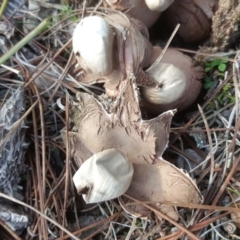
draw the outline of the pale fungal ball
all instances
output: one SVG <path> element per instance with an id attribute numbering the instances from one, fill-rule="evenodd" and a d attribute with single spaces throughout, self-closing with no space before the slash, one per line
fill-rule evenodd
<path id="1" fill-rule="evenodd" d="M 204 71 L 200 66 L 195 67 L 193 64 L 193 60 L 188 56 L 176 50 L 172 49 L 167 49 L 161 61 L 152 68 L 147 72 L 152 78 L 155 81 L 159 84 L 159 88 L 151 88 L 143 87 L 142 90 L 143 99 L 145 100 L 144 104 L 147 109 L 152 112 L 158 113 L 158 114 L 168 110 L 177 108 L 178 112 L 186 108 L 192 104 L 196 99 L 201 89 L 202 85 L 200 79 L 203 77 Z M 161 48 L 157 47 L 154 47 L 154 54 L 153 58 L 154 62 L 161 52 Z"/>
<path id="2" fill-rule="evenodd" d="M 161 12 L 165 11 L 174 1 L 175 0 L 105 0 L 109 7 L 115 9 L 126 12 L 127 15 L 133 18 L 135 18 L 139 20 L 146 25 L 147 28 L 149 28 L 157 21 L 160 16 Z"/>
<path id="3" fill-rule="evenodd" d="M 174 1 L 175 0 L 145 0 L 146 4 L 150 10 L 155 11 L 162 12 L 166 10 Z"/>
<path id="4" fill-rule="evenodd" d="M 131 162 L 127 158 L 124 154 L 114 149 L 109 149 L 95 154 L 90 158 L 85 161 L 78 170 L 73 177 L 73 181 L 77 189 L 78 193 L 83 195 L 83 199 L 88 203 L 93 203 L 110 200 L 118 197 L 125 193 L 129 187 L 132 180 L 134 170 Z"/>
<path id="5" fill-rule="evenodd" d="M 113 43 L 114 35 L 112 30 L 109 24 L 102 17 L 96 16 L 89 16 L 80 21 L 74 30 L 72 42 L 73 46 L 73 50 L 77 57 L 82 68 L 88 73 L 95 75 L 99 77 L 106 76 L 112 72 L 113 68 Z"/>
<path id="6" fill-rule="evenodd" d="M 185 90 L 186 90 L 187 85 L 186 76 L 182 70 L 172 64 L 166 63 L 160 63 L 157 68 L 152 71 L 149 72 L 149 75 L 160 84 L 160 89 L 158 88 L 144 88 L 143 93 L 144 96 L 148 101 L 149 102 L 153 104 L 158 104 L 160 103 L 164 105 L 169 104 L 179 99 L 183 95 Z"/>

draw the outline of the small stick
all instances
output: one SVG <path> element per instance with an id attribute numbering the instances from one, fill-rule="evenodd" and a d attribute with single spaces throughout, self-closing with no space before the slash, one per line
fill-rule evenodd
<path id="1" fill-rule="evenodd" d="M 180 24 L 177 24 L 177 25 L 174 30 L 165 46 L 160 55 L 154 63 L 153 65 L 148 68 L 145 72 L 148 72 L 158 64 L 161 60 L 169 46 L 173 38 L 178 30 L 180 26 Z"/>

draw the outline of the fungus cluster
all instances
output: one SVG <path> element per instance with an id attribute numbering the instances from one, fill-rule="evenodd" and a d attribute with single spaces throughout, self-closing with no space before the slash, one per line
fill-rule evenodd
<path id="1" fill-rule="evenodd" d="M 104 97 L 100 96 L 96 97 L 84 92 L 79 92 L 76 97 L 76 102 L 71 103 L 71 119 L 74 125 L 67 137 L 64 128 L 61 133 L 64 140 L 68 138 L 71 154 L 80 168 L 73 177 L 74 185 L 87 203 L 99 202 L 119 197 L 119 202 L 126 211 L 133 215 L 145 218 L 149 217 L 149 210 L 145 207 L 127 203 L 132 200 L 155 202 L 152 205 L 176 220 L 178 215 L 172 206 L 161 204 L 165 202 L 171 203 L 198 204 L 204 200 L 194 181 L 184 172 L 162 158 L 163 153 L 167 146 L 168 142 L 171 120 L 176 110 L 182 110 L 194 102 L 201 88 L 200 79 L 204 70 L 199 66 L 195 66 L 192 59 L 178 51 L 170 48 L 166 51 L 162 59 L 157 61 L 162 49 L 151 45 L 149 39 L 147 27 L 151 24 L 135 14 L 137 10 L 137 2 L 142 6 L 141 11 L 154 11 L 158 14 L 169 6 L 174 1 L 156 1 L 153 5 L 152 1 L 129 1 L 119 0 L 114 1 L 106 0 L 105 3 L 112 8 L 124 11 L 129 8 L 127 14 L 109 10 L 108 14 L 97 14 L 93 16 L 88 16 L 79 22 L 73 34 L 73 49 L 79 64 L 83 70 L 81 81 L 87 84 L 104 83 Z M 145 108 L 160 115 L 152 119 L 143 120 L 140 109 L 141 103 Z M 106 107 L 106 101 L 111 103 L 111 107 Z"/>

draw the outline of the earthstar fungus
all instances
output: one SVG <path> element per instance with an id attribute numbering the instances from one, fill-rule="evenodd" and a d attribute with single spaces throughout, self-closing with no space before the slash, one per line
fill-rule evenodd
<path id="1" fill-rule="evenodd" d="M 118 151 L 123 153 L 133 165 L 134 170 L 133 179 L 126 193 L 140 201 L 155 201 L 159 202 L 164 201 L 171 203 L 202 203 L 202 197 L 194 182 L 183 172 L 161 158 L 162 154 L 167 146 L 169 134 L 169 127 L 174 111 L 169 111 L 162 114 L 156 118 L 149 120 L 142 120 L 138 102 L 138 97 L 134 81 L 130 79 L 125 79 L 120 84 L 121 89 L 119 98 L 116 101 L 116 108 L 110 113 L 106 112 L 101 103 L 92 96 L 86 93 L 77 93 L 78 103 L 73 104 L 71 108 L 73 121 L 75 126 L 69 133 L 69 142 L 72 156 L 79 165 L 95 154 L 105 150 L 113 148 Z M 172 207 L 167 207 L 163 205 L 160 211 L 166 211 L 174 220 L 179 218 Z M 126 208 L 125 201 L 121 199 L 121 203 L 124 208 L 128 212 L 135 215 L 136 207 L 132 205 Z M 138 212 L 138 216 L 146 218 L 148 216 L 146 209 L 145 212 Z M 65 134 L 65 130 L 62 130 L 63 139 L 66 139 Z M 96 177 L 93 181 L 99 181 Z"/>
<path id="2" fill-rule="evenodd" d="M 64 128 L 61 132 L 64 141 L 69 140 L 70 153 L 78 166 L 79 170 L 74 177 L 74 181 L 79 193 L 88 194 L 83 197 L 88 202 L 94 202 L 114 198 L 124 193 L 140 201 L 158 202 L 157 207 L 177 221 L 178 216 L 173 207 L 160 202 L 177 203 L 193 203 L 197 204 L 202 202 L 202 197 L 194 181 L 186 174 L 171 164 L 162 159 L 162 155 L 166 148 L 168 143 L 171 120 L 176 110 L 168 110 L 155 118 L 147 120 L 142 120 L 139 104 L 139 86 L 155 87 L 159 84 L 150 75 L 142 70 L 151 64 L 153 52 L 153 48 L 148 39 L 148 32 L 145 26 L 139 21 L 135 19 L 130 19 L 122 13 L 112 13 L 108 14 L 100 17 L 109 34 L 113 33 L 110 44 L 106 43 L 108 34 L 98 34 L 101 27 L 94 30 L 98 37 L 100 43 L 97 47 L 103 46 L 102 53 L 112 46 L 112 39 L 114 48 L 113 53 L 114 64 L 112 68 L 101 76 L 91 68 L 91 63 L 87 63 L 83 54 L 76 57 L 83 57 L 79 62 L 84 71 L 85 76 L 81 81 L 90 85 L 100 81 L 104 83 L 106 99 L 111 99 L 111 107 L 107 107 L 108 101 L 100 96 L 96 97 L 85 92 L 77 92 L 76 101 L 71 103 L 71 119 L 73 126 L 68 133 L 68 139 Z M 109 172 L 113 175 L 118 175 L 118 167 L 123 160 L 129 168 L 129 172 L 124 170 L 122 174 L 128 185 L 132 172 L 131 165 L 134 171 L 128 190 L 125 186 L 116 194 L 110 193 L 107 198 L 99 196 L 93 186 L 98 186 L 102 191 L 100 181 L 106 185 L 110 178 L 104 179 L 103 172 Z M 148 212 L 145 207 L 139 208 L 135 205 L 127 206 L 124 198 L 120 197 L 120 202 L 124 209 L 131 214 L 147 218 Z M 87 177 L 86 174 L 94 171 L 99 173 L 101 178 L 93 177 L 90 185 L 82 180 Z M 109 152 L 115 153 L 105 161 L 101 161 L 101 156 Z M 113 188 L 115 188 L 116 181 L 113 179 Z M 93 194 L 91 199 L 91 189 Z M 114 92 L 114 98 L 111 97 Z"/>
<path id="3" fill-rule="evenodd" d="M 141 22 L 136 19 L 128 19 L 126 15 L 117 13 L 112 13 L 105 16 L 88 16 L 78 23 L 73 35 L 73 48 L 77 59 L 84 72 L 80 81 L 88 84 L 103 83 L 107 94 L 116 97 L 119 93 L 119 84 L 121 79 L 134 75 L 136 78 L 137 85 L 144 86 L 156 86 L 156 83 L 142 69 L 149 66 L 153 49 L 151 43 L 149 42 L 147 29 Z"/>
<path id="4" fill-rule="evenodd" d="M 177 108 L 178 112 L 186 108 L 192 104 L 196 99 L 200 92 L 202 86 L 201 79 L 204 75 L 204 69 L 200 66 L 194 66 L 193 60 L 188 56 L 174 49 L 168 48 L 164 54 L 160 62 L 159 62 L 152 68 L 147 72 L 151 77 L 154 80 L 159 84 L 159 88 L 142 88 L 143 101 L 145 106 L 149 111 L 157 113 L 161 113 L 167 110 L 173 109 Z M 154 47 L 154 53 L 152 59 L 152 65 L 156 61 L 162 50 L 160 47 Z"/>

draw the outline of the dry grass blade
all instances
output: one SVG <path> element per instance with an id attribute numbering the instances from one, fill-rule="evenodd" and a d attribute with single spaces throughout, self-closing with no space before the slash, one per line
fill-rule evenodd
<path id="1" fill-rule="evenodd" d="M 39 196 L 39 201 L 41 212 L 44 213 L 44 203 L 45 195 L 44 197 L 45 190 L 44 190 L 46 186 L 45 184 L 47 182 L 45 181 L 43 186 L 43 179 L 45 180 L 46 173 L 47 172 L 42 170 L 45 169 L 45 165 L 44 167 L 41 167 L 41 160 L 38 141 L 38 136 L 37 131 L 38 133 L 37 124 L 37 116 L 36 111 L 34 108 L 32 112 L 33 118 L 34 138 L 35 150 L 35 154 L 37 170 L 37 189 L 40 189 L 39 194 L 36 195 Z M 43 234 L 44 238 L 47 238 L 47 224 L 44 218 L 40 217 L 40 225 L 41 233 Z M 34 89 L 37 93 L 39 98 L 38 90 L 34 84 Z M 43 124 L 43 119 L 41 119 L 41 123 Z M 40 109 L 42 109 L 41 106 L 41 102 L 40 105 Z M 45 155 L 41 155 L 44 157 L 45 159 Z M 41 130 L 44 131 L 44 128 Z M 39 104 L 39 99 L 38 102 Z"/>
<path id="2" fill-rule="evenodd" d="M 24 38 L 20 41 L 7 52 L 7 53 L 0 57 L 0 65 L 4 63 L 14 54 L 30 41 L 33 38 L 44 30 L 49 26 L 51 20 L 47 19 L 44 21 L 35 29 Z"/>
<path id="3" fill-rule="evenodd" d="M 157 65 L 161 60 L 164 54 L 168 48 L 171 42 L 174 37 L 180 26 L 180 24 L 177 24 L 177 25 L 174 30 L 168 41 L 162 51 L 160 55 L 157 59 L 152 66 L 151 66 L 145 71 L 147 72 L 149 71 Z"/>
<path id="4" fill-rule="evenodd" d="M 210 169 L 209 183 L 208 190 L 210 189 L 213 179 L 214 166 L 214 162 L 213 147 L 211 135 L 211 133 L 210 133 L 208 124 L 202 109 L 198 104 L 199 111 L 203 119 L 204 124 L 206 129 L 207 134 L 210 147 L 210 151 L 209 151 L 211 156 Z"/>
<path id="5" fill-rule="evenodd" d="M 67 224 L 66 219 L 66 215 L 65 213 L 67 209 L 67 205 L 69 192 L 70 172 L 71 168 L 70 167 L 70 152 L 69 145 L 67 142 L 66 147 L 66 162 L 65 167 L 66 165 L 65 180 L 65 189 L 63 210 L 64 216 L 63 214 L 62 226 L 68 225 Z M 67 134 L 69 130 L 69 95 L 66 95 L 66 129 Z M 63 236 L 63 232 L 62 231 L 61 236 Z"/>
<path id="6" fill-rule="evenodd" d="M 194 240 L 200 240 L 199 238 L 187 229 L 182 226 L 177 222 L 173 220 L 173 219 L 169 217 L 165 214 L 153 207 L 149 206 L 150 205 L 140 203 L 137 199 L 135 199 L 130 196 L 126 195 L 129 198 L 137 202 L 138 202 L 144 206 L 148 208 L 154 212 L 162 218 L 166 219 L 168 221 L 181 230 L 186 234 L 189 235 L 187 236 Z"/>
<path id="7" fill-rule="evenodd" d="M 22 240 L 22 238 L 21 238 L 16 234 L 1 220 L 0 221 L 0 227 L 1 237 L 5 239 L 6 240 Z"/>
<path id="8" fill-rule="evenodd" d="M 8 2 L 8 0 L 3 0 L 3 1 L 0 8 L 0 19 L 1 19 L 4 12 L 7 6 Z"/>

